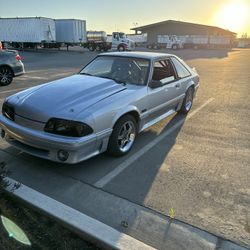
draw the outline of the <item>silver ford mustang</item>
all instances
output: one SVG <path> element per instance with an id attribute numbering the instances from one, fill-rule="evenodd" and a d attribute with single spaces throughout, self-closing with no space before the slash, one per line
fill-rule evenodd
<path id="1" fill-rule="evenodd" d="M 115 156 L 121 156 L 129 152 L 133 145 L 137 134 L 145 129 L 175 112 L 188 113 L 192 106 L 194 96 L 199 86 L 199 75 L 175 55 L 159 53 L 137 52 L 114 52 L 100 54 L 77 74 L 69 77 L 51 82 L 31 88 L 8 97 L 3 104 L 0 118 L 1 136 L 12 145 L 30 154 L 54 161 L 74 164 L 106 151 Z"/>

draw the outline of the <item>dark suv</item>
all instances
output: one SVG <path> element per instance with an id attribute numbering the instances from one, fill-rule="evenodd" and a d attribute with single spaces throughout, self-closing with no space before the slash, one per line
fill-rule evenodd
<path id="1" fill-rule="evenodd" d="M 12 81 L 14 76 L 15 77 L 21 75 L 25 73 L 24 68 L 24 66 L 21 60 L 21 58 L 17 51 L 13 50 L 6 50 L 0 49 L 0 86 L 4 86 L 9 85 Z"/>

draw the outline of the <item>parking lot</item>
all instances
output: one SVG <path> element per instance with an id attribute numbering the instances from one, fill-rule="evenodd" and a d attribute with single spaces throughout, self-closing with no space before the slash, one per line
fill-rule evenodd
<path id="1" fill-rule="evenodd" d="M 106 153 L 75 165 L 64 165 L 37 158 L 21 152 L 0 139 L 0 159 L 6 161 L 8 167 L 11 171 L 11 178 L 55 199 L 134 237 L 149 243 L 153 234 L 146 239 L 145 235 L 136 232 L 134 228 L 139 228 L 137 219 L 139 215 L 126 208 L 121 201 L 127 201 L 131 204 L 147 208 L 164 216 L 169 214 L 169 210 L 173 208 L 176 218 L 187 223 L 245 246 L 250 246 L 250 125 L 250 112 L 249 108 L 250 98 L 250 49 L 235 49 L 231 50 L 181 50 L 174 52 L 200 73 L 200 87 L 190 115 L 184 116 L 175 114 L 148 129 L 138 136 L 135 146 L 129 154 L 121 158 L 113 158 Z M 27 88 L 76 73 L 95 56 L 96 52 L 39 51 L 37 52 L 20 52 L 26 69 L 26 74 L 14 79 L 11 85 L 0 88 L 0 105 L 5 97 Z M 121 220 L 127 220 L 129 227 L 124 229 L 120 226 Z M 164 51 L 170 53 L 174 51 Z"/>

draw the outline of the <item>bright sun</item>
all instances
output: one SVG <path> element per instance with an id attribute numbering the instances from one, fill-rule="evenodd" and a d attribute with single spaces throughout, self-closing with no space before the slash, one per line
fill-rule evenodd
<path id="1" fill-rule="evenodd" d="M 249 12 L 249 4 L 248 0 L 244 1 L 245 0 L 236 0 L 234 1 L 228 1 L 216 12 L 215 17 L 215 22 L 217 26 L 228 29 L 235 32 L 243 32 L 245 26 L 246 28 L 247 24 L 249 17 L 250 13 Z"/>

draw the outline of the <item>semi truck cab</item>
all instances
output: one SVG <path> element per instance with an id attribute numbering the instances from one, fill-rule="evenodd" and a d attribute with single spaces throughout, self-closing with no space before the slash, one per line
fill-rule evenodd
<path id="1" fill-rule="evenodd" d="M 118 51 L 133 50 L 135 47 L 135 42 L 132 40 L 127 38 L 126 34 L 122 32 L 114 32 L 113 31 L 112 36 L 107 36 L 106 32 L 102 31 L 88 31 L 87 34 L 87 42 L 82 44 L 83 47 L 87 48 L 91 51 L 107 51 L 111 49 L 116 51 L 117 49 Z"/>
<path id="2" fill-rule="evenodd" d="M 127 38 L 126 34 L 122 32 L 113 32 L 112 35 L 112 49 L 115 50 L 122 51 L 129 50 L 133 50 L 135 47 L 135 42 Z"/>
<path id="3" fill-rule="evenodd" d="M 167 36 L 167 40 L 166 47 L 168 49 L 178 49 L 183 48 L 183 42 L 182 44 L 181 40 L 179 40 L 177 36 L 173 35 L 169 36 Z"/>

